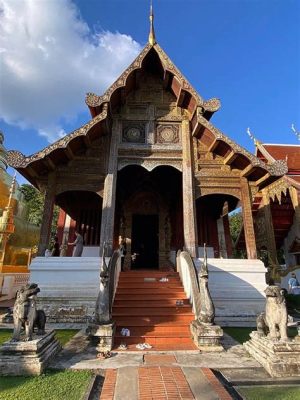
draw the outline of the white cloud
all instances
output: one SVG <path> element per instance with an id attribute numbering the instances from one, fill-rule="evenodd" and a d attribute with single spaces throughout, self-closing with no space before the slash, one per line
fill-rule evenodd
<path id="1" fill-rule="evenodd" d="M 132 61 L 141 49 L 140 45 L 127 35 L 109 32 L 92 32 L 87 24 L 80 16 L 79 11 L 70 0 L 0 0 L 0 53 L 1 57 L 0 96 L 0 116 L 6 123 L 16 125 L 22 128 L 34 128 L 40 135 L 45 136 L 50 142 L 64 135 L 63 122 L 72 120 L 87 107 L 84 102 L 85 94 L 90 91 L 101 95 L 118 76 Z"/>

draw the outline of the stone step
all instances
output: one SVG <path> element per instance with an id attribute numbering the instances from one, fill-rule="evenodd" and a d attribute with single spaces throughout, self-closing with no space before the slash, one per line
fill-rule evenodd
<path id="1" fill-rule="evenodd" d="M 146 270 L 141 272 L 135 271 L 129 271 L 121 272 L 120 274 L 120 278 L 130 278 L 132 277 L 136 279 L 143 277 L 159 277 L 157 278 L 164 277 L 179 277 L 179 273 L 177 272 L 176 272 L 154 271 Z"/>
<path id="2" fill-rule="evenodd" d="M 113 314 L 113 318 L 117 325 L 125 327 L 134 326 L 154 326 L 152 325 L 159 326 L 187 326 L 195 319 L 193 314 L 188 315 L 184 314 L 180 315 L 163 315 L 142 316 L 138 316 L 118 315 Z"/>
<path id="3" fill-rule="evenodd" d="M 114 307 L 124 307 L 128 308 L 133 307 L 168 307 L 189 308 L 191 307 L 189 301 L 186 299 L 172 299 L 166 298 L 162 300 L 153 300 L 153 296 L 152 296 L 147 299 L 139 299 L 121 300 L 115 300 L 114 303 Z M 185 303 L 181 306 L 176 305 L 176 300 L 180 300 L 184 302 Z"/>
<path id="4" fill-rule="evenodd" d="M 137 316 L 163 316 L 184 315 L 193 316 L 193 314 L 190 307 L 176 307 L 172 306 L 168 307 L 158 307 L 154 308 L 144 307 L 128 307 L 126 308 L 113 306 L 113 316 L 125 315 L 132 316 L 136 315 Z"/>
<path id="5" fill-rule="evenodd" d="M 196 346 L 192 341 L 190 338 L 189 343 L 179 343 L 165 342 L 161 344 L 156 344 L 150 349 L 139 350 L 136 348 L 136 344 L 129 344 L 126 350 L 122 350 L 118 349 L 118 347 L 120 343 L 116 344 L 114 344 L 113 351 L 116 351 L 120 353 L 133 352 L 139 352 L 146 353 L 156 351 L 154 352 L 176 351 L 195 351 L 195 354 L 199 353 L 199 349 Z M 140 343 L 144 343 L 143 339 Z"/>
<path id="6" fill-rule="evenodd" d="M 155 296 L 153 296 L 153 293 L 149 294 L 140 293 L 140 294 L 125 293 L 119 294 L 118 291 L 115 297 L 114 304 L 114 305 L 118 303 L 115 302 L 128 301 L 141 301 L 139 300 L 146 301 L 161 301 L 159 300 L 164 301 L 166 300 L 175 302 L 177 300 L 181 300 L 188 301 L 185 296 L 184 292 L 180 292 L 177 296 L 176 293 L 171 292 L 159 293 L 155 293 Z"/>
<path id="7" fill-rule="evenodd" d="M 130 288 L 127 287 L 123 288 L 118 288 L 116 294 L 117 297 L 120 294 L 129 294 L 133 296 L 139 294 L 151 295 L 152 297 L 156 298 L 156 296 L 161 294 L 165 294 L 169 295 L 173 297 L 182 296 L 186 297 L 185 294 L 184 289 L 179 287 L 172 288 L 172 287 L 158 287 L 148 288 L 150 287 L 144 288 Z"/>
<path id="8" fill-rule="evenodd" d="M 156 277 L 144 277 L 142 278 L 135 279 L 127 278 L 121 278 L 120 277 L 118 285 L 132 284 L 132 283 L 140 285 L 148 284 L 150 283 L 154 285 L 162 285 L 168 283 L 173 284 L 171 285 L 176 284 L 181 287 L 181 282 L 179 278 L 167 278 L 168 280 L 167 282 L 161 281 L 159 280 L 164 278 L 163 276 L 162 278 Z"/>
<path id="9" fill-rule="evenodd" d="M 126 326 L 130 331 L 130 336 L 143 336 L 152 337 L 150 336 L 157 337 L 190 337 L 191 335 L 190 329 L 187 325 L 171 326 L 161 326 L 157 325 L 155 326 L 144 326 L 138 327 L 130 326 Z M 121 326 L 117 326 L 116 335 L 120 337 L 125 337 L 121 333 L 122 329 L 126 327 Z"/>
<path id="10" fill-rule="evenodd" d="M 167 336 L 152 336 L 144 335 L 142 336 L 132 336 L 128 337 L 120 336 L 115 336 L 115 344 L 116 346 L 122 343 L 126 343 L 126 345 L 142 343 L 146 342 L 147 343 L 151 344 L 153 346 L 160 345 L 164 345 L 168 344 L 169 345 L 186 344 L 190 344 L 191 342 L 191 336 L 171 336 L 173 337 Z"/>
<path id="11" fill-rule="evenodd" d="M 166 289 L 177 290 L 182 290 L 182 286 L 177 282 L 158 282 L 160 283 L 154 282 L 131 282 L 125 283 L 121 282 L 117 285 L 119 289 L 133 289 L 131 290 L 138 289 L 149 289 L 153 290 L 153 289 L 158 291 L 162 289 L 162 290 Z"/>
<path id="12" fill-rule="evenodd" d="M 117 326 L 117 332 L 115 338 L 115 342 L 116 350 L 120 343 L 126 343 L 129 351 L 139 351 L 135 346 L 140 343 L 148 343 L 152 345 L 155 350 L 173 350 L 177 349 L 192 350 L 196 348 L 191 338 L 191 334 L 189 326 L 194 317 L 191 306 L 184 292 L 178 273 L 144 271 L 134 272 L 121 272 L 113 307 L 113 318 L 116 322 Z M 121 328 L 128 328 L 130 331 L 130 336 L 121 336 Z M 176 306 L 176 300 L 181 300 L 185 303 L 181 306 Z M 168 282 L 160 281 L 161 278 L 167 278 Z"/>

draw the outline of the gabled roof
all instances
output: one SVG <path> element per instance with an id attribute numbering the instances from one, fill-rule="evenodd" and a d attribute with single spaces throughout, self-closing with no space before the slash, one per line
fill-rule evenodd
<path id="1" fill-rule="evenodd" d="M 165 88 L 173 92 L 177 98 L 177 105 L 189 110 L 190 118 L 196 110 L 200 107 L 206 118 L 210 118 L 214 112 L 218 110 L 220 106 L 220 101 L 214 98 L 205 102 L 201 96 L 200 96 L 157 43 L 152 44 L 147 44 L 135 60 L 109 88 L 102 96 L 98 96 L 92 93 L 88 93 L 86 97 L 86 102 L 89 107 L 93 118 L 89 122 L 43 149 L 29 156 L 25 156 L 21 152 L 13 150 L 8 152 L 8 161 L 9 165 L 16 169 L 27 179 L 35 185 L 37 176 L 48 171 L 54 170 L 56 165 L 61 162 L 65 162 L 73 158 L 73 154 L 77 152 L 84 145 L 96 139 L 101 135 L 109 132 L 110 120 L 110 112 L 115 104 L 119 101 L 122 101 L 122 90 L 127 93 L 134 88 L 135 82 L 135 73 L 145 67 L 148 62 L 158 64 L 157 67 L 161 69 Z"/>
<path id="2" fill-rule="evenodd" d="M 107 105 L 105 105 L 101 113 L 87 123 L 43 149 L 29 156 L 26 156 L 20 152 L 15 150 L 11 150 L 7 152 L 8 164 L 19 172 L 31 183 L 36 186 L 36 178 L 43 173 L 53 171 L 58 163 L 72 160 L 74 158 L 74 154 L 82 149 L 82 146 L 88 147 L 91 142 L 97 138 L 100 130 L 98 125 L 103 126 L 103 132 L 107 129 L 106 119 L 108 114 L 107 111 Z"/>
<path id="3" fill-rule="evenodd" d="M 288 174 L 293 174 L 300 175 L 300 145 L 280 144 L 264 144 L 257 141 L 256 150 L 256 155 L 260 158 L 264 158 L 268 162 L 273 162 L 277 160 L 284 160 L 287 162 L 288 170 Z"/>
<path id="4" fill-rule="evenodd" d="M 53 171 L 60 162 L 65 162 L 72 159 L 76 153 L 84 147 L 88 147 L 90 142 L 97 139 L 101 135 L 109 132 L 111 112 L 116 105 L 121 104 L 128 93 L 136 88 L 138 80 L 138 71 L 149 68 L 158 72 L 163 80 L 164 87 L 172 92 L 176 97 L 177 106 L 187 109 L 193 135 L 205 143 L 211 152 L 224 157 L 224 163 L 240 170 L 242 176 L 254 181 L 259 186 L 265 185 L 275 180 L 287 172 L 287 167 L 285 161 L 281 160 L 268 164 L 253 155 L 230 139 L 208 121 L 213 114 L 220 106 L 220 101 L 215 98 L 205 101 L 196 91 L 157 43 L 155 41 L 147 44 L 135 60 L 109 88 L 102 96 L 91 93 L 87 94 L 86 101 L 93 119 L 86 124 L 40 151 L 30 156 L 25 156 L 17 151 L 8 151 L 8 164 L 15 168 L 32 183 L 36 185 L 36 178 L 40 175 Z"/>
<path id="5" fill-rule="evenodd" d="M 203 112 L 199 107 L 194 114 L 191 121 L 192 132 L 193 136 L 197 137 L 205 146 L 211 152 L 224 158 L 224 164 L 240 171 L 240 176 L 245 177 L 249 180 L 255 182 L 258 187 L 261 188 L 274 181 L 283 175 L 287 173 L 288 169 L 285 160 L 275 160 L 268 164 L 239 145 L 223 133 L 204 117 Z"/>
<path id="6" fill-rule="evenodd" d="M 212 114 L 220 108 L 220 101 L 215 98 L 205 101 L 203 99 L 196 91 L 162 49 L 157 43 L 152 44 L 148 43 L 137 57 L 132 63 L 121 75 L 107 90 L 101 97 L 93 93 L 88 93 L 86 96 L 86 103 L 88 106 L 93 117 L 99 114 L 102 104 L 112 101 L 113 97 L 120 96 L 120 89 L 129 89 L 133 84 L 135 72 L 143 68 L 143 66 L 147 60 L 154 52 L 157 56 L 157 61 L 159 61 L 163 70 L 163 78 L 165 87 L 171 90 L 177 98 L 177 105 L 186 108 L 193 114 L 197 107 L 202 107 L 207 118 L 210 118 Z"/>

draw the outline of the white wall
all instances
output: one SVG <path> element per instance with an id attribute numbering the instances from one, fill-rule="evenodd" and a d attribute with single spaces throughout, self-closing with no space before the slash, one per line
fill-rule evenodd
<path id="1" fill-rule="evenodd" d="M 265 277 L 266 269 L 260 260 L 234 259 L 213 259 L 208 259 L 209 281 L 209 288 L 215 306 L 216 314 L 216 322 L 224 324 L 235 324 L 235 322 L 244 322 L 247 326 L 247 321 L 251 322 L 255 322 L 256 316 L 264 310 L 265 306 L 265 298 L 264 289 L 266 288 Z M 198 270 L 203 259 L 196 259 L 195 262 Z"/>

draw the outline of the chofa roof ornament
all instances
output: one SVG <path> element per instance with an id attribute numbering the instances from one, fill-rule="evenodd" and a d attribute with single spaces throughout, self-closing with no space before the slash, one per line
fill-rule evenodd
<path id="1" fill-rule="evenodd" d="M 149 15 L 150 23 L 150 29 L 149 36 L 148 40 L 149 44 L 153 46 L 156 42 L 154 27 L 154 16 L 153 9 L 152 0 L 151 0 L 150 7 L 150 17 Z"/>

